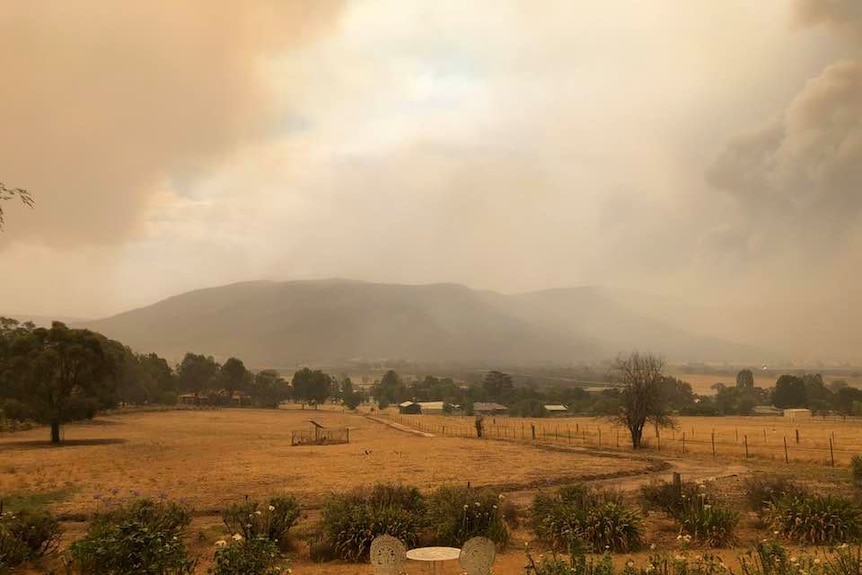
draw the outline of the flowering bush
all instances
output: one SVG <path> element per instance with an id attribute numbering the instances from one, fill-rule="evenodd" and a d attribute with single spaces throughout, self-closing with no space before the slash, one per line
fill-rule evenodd
<path id="1" fill-rule="evenodd" d="M 693 499 L 684 501 L 680 509 L 674 512 L 675 519 L 679 522 L 682 533 L 709 547 L 728 547 L 733 541 L 734 537 L 733 532 L 740 519 L 739 514 L 733 510 L 708 503 L 705 494 L 700 494 Z"/>
<path id="2" fill-rule="evenodd" d="M 430 497 L 429 514 L 429 523 L 436 536 L 437 544 L 460 547 L 467 540 L 476 536 L 486 537 L 499 544 L 505 545 L 509 538 L 509 532 L 504 515 L 504 508 L 508 505 L 503 496 L 490 490 L 448 485 L 440 486 Z"/>
<path id="3" fill-rule="evenodd" d="M 300 514 L 300 507 L 295 497 L 291 496 L 279 496 L 270 499 L 266 505 L 247 500 L 242 503 L 230 505 L 222 511 L 222 517 L 229 534 L 239 533 L 247 540 L 263 538 L 278 544 L 282 548 L 286 547 L 288 532 L 295 524 Z"/>
<path id="4" fill-rule="evenodd" d="M 292 572 L 287 566 L 287 560 L 280 552 L 275 541 L 264 538 L 246 539 L 236 533 L 230 540 L 220 540 L 216 543 L 217 549 L 214 555 L 213 562 L 206 572 L 210 575 L 278 575 Z"/>

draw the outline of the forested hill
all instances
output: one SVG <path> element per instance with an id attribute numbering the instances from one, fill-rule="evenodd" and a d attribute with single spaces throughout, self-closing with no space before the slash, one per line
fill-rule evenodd
<path id="1" fill-rule="evenodd" d="M 566 362 L 606 358 L 625 350 L 644 349 L 663 354 L 669 359 L 705 361 L 754 359 L 758 352 L 750 348 L 691 333 L 633 312 L 605 290 L 591 287 L 553 290 L 514 295 L 474 290 L 456 284 L 410 285 L 380 284 L 343 280 L 248 282 L 188 292 L 145 307 L 82 325 L 144 352 L 152 351 L 176 360 L 189 350 L 218 357 L 239 356 L 250 366 L 292 366 L 298 363 L 332 362 L 353 359 L 400 359 L 418 361 L 507 362 Z"/>

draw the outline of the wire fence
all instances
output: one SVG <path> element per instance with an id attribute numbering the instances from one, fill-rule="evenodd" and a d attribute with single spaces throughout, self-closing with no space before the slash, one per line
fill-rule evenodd
<path id="1" fill-rule="evenodd" d="M 862 453 L 862 419 L 832 417 L 793 421 L 778 417 L 726 418 L 682 418 L 674 429 L 656 429 L 650 426 L 644 429 L 642 443 L 644 451 L 674 455 L 688 454 L 735 459 L 765 459 L 787 463 L 804 462 L 835 466 L 849 464 L 852 457 Z M 626 451 L 632 450 L 629 431 L 624 427 L 594 418 L 575 418 L 523 419 L 504 416 L 486 416 L 483 422 L 483 437 L 491 438 Z M 476 438 L 475 418 L 464 416 L 409 415 L 393 415 L 398 422 L 432 434 L 450 437 Z"/>
<path id="2" fill-rule="evenodd" d="M 350 430 L 347 428 L 340 428 L 326 429 L 316 428 L 312 430 L 297 430 L 291 431 L 291 445 L 312 445 L 341 444 L 350 442 Z"/>

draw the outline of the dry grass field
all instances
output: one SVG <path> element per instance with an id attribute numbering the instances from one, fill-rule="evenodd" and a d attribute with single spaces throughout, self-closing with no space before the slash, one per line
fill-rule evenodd
<path id="1" fill-rule="evenodd" d="M 656 463 L 630 453 L 623 432 L 618 450 L 616 430 L 605 419 L 579 418 L 526 420 L 503 417 L 487 418 L 485 430 L 491 441 L 477 441 L 472 417 L 401 416 L 391 411 L 374 415 L 384 423 L 333 408 L 316 410 L 294 408 L 279 410 L 248 410 L 174 411 L 115 415 L 65 427 L 65 446 L 47 446 L 45 428 L 0 436 L 0 495 L 42 501 L 65 519 L 67 541 L 83 534 L 86 518 L 101 506 L 102 499 L 162 495 L 187 501 L 195 508 L 193 550 L 205 557 L 211 555 L 213 542 L 223 535 L 218 514 L 223 504 L 285 492 L 297 495 L 306 510 L 297 532 L 314 530 L 320 502 L 328 493 L 383 481 L 410 483 L 426 491 L 446 482 L 496 487 L 524 510 L 537 489 L 577 479 L 594 480 L 604 486 L 631 490 L 641 483 L 679 471 L 687 478 L 719 477 L 724 489 L 739 490 L 741 478 L 753 467 L 810 476 L 832 474 L 833 479 L 846 473 L 844 451 L 836 451 L 838 469 L 830 469 L 819 450 L 812 466 L 807 456 L 793 457 L 788 467 L 772 448 L 799 428 L 801 439 L 798 455 L 806 443 L 820 450 L 823 438 L 834 434 L 836 444 L 849 453 L 858 446 L 862 453 L 862 422 L 812 420 L 794 423 L 776 418 L 682 418 L 677 432 L 663 432 L 660 453 L 654 444 L 646 454 L 669 461 L 670 468 L 659 474 L 650 471 Z M 310 418 L 328 427 L 350 427 L 350 444 L 319 446 L 291 446 L 291 429 L 310 429 Z M 370 566 L 335 563 L 315 564 L 308 560 L 306 545 L 296 542 L 294 556 L 294 573 L 345 575 L 371 573 Z M 498 556 L 495 571 L 499 575 L 522 573 L 526 559 L 519 545 L 533 536 L 525 526 L 514 533 L 515 546 Z M 723 440 L 732 441 L 736 433 L 749 437 L 750 458 L 746 460 L 737 444 L 722 446 L 714 459 L 705 443 L 713 431 Z M 676 534 L 662 527 L 648 529 L 647 540 L 672 549 Z M 420 434 L 397 429 L 385 422 L 424 431 Z M 763 536 L 751 529 L 741 543 Z M 687 434 L 685 455 L 681 450 L 681 433 Z M 537 440 L 533 442 L 530 425 L 536 426 Z M 457 565 L 450 565 L 445 573 L 457 573 Z M 725 551 L 729 561 L 739 551 Z M 422 573 L 421 567 L 414 566 L 410 573 Z"/>
<path id="2" fill-rule="evenodd" d="M 536 487 L 574 480 L 643 473 L 650 464 L 642 459 L 610 457 L 497 441 L 477 441 L 471 438 L 419 436 L 364 417 L 332 409 L 226 410 L 133 413 L 103 417 L 90 422 L 65 426 L 65 446 L 48 446 L 46 428 L 0 435 L 0 495 L 48 502 L 49 508 L 66 519 L 67 540 L 81 535 L 85 527 L 83 520 L 100 507 L 102 499 L 164 495 L 189 502 L 197 512 L 193 528 L 202 534 L 195 542 L 202 554 L 212 553 L 208 547 L 221 536 L 219 511 L 225 503 L 242 501 L 244 497 L 261 498 L 281 492 L 294 493 L 307 508 L 306 527 L 316 519 L 316 508 L 328 493 L 382 481 L 410 483 L 425 491 L 447 482 L 493 487 L 514 495 L 531 493 Z M 351 427 L 350 444 L 322 446 L 291 446 L 291 429 L 310 429 L 309 418 L 329 427 Z M 297 548 L 297 573 L 364 573 L 367 566 L 315 564 L 303 560 L 304 548 Z M 519 549 L 500 559 L 501 570 L 508 560 L 517 573 L 523 568 L 524 558 Z"/>
<path id="3" fill-rule="evenodd" d="M 646 453 L 657 456 L 699 456 L 733 461 L 758 460 L 785 462 L 785 439 L 787 443 L 786 455 L 789 463 L 809 463 L 831 466 L 834 458 L 835 466 L 847 466 L 853 455 L 862 454 L 862 420 L 836 417 L 824 418 L 818 417 L 796 420 L 771 416 L 767 417 L 679 417 L 676 429 L 661 429 L 657 436 L 653 429 L 645 430 Z M 626 429 L 613 425 L 607 418 L 573 417 L 528 419 L 499 416 L 485 418 L 485 432 L 487 436 L 521 442 L 531 442 L 534 426 L 537 442 L 615 450 L 631 451 Z M 450 416 L 392 415 L 393 420 L 439 435 L 475 436 L 474 418 Z"/>

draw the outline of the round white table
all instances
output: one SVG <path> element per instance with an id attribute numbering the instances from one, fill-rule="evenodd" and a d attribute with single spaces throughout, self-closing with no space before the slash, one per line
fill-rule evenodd
<path id="1" fill-rule="evenodd" d="M 433 573 L 436 574 L 442 573 L 443 563 L 447 561 L 459 559 L 461 549 L 450 547 L 422 547 L 409 550 L 406 553 L 407 559 L 415 561 L 430 562 L 432 566 Z"/>

